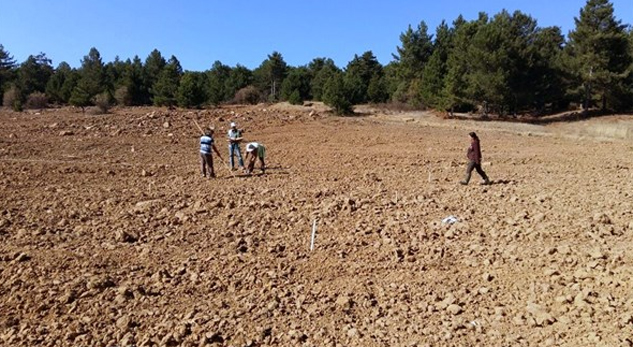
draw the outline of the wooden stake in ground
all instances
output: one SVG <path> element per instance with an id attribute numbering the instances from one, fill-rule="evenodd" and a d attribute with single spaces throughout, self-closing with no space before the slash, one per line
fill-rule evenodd
<path id="1" fill-rule="evenodd" d="M 218 155 L 218 158 L 224 165 L 233 178 L 236 178 L 235 174 L 232 171 L 229 167 L 227 163 L 220 157 Z M 195 119 L 193 121 L 197 127 L 200 131 L 203 136 L 204 134 L 204 132 Z"/>
<path id="2" fill-rule="evenodd" d="M 315 238 L 316 234 L 316 218 L 313 222 L 311 235 L 310 250 L 311 251 L 313 251 L 314 247 Z"/>

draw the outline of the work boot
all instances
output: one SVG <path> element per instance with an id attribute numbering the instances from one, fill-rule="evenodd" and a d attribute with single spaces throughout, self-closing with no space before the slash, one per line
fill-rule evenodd
<path id="1" fill-rule="evenodd" d="M 463 180 L 459 182 L 460 184 L 464 185 L 468 185 L 468 182 Z"/>
<path id="2" fill-rule="evenodd" d="M 486 178 L 482 183 L 481 181 L 481 185 L 489 185 L 492 183 L 489 181 L 490 180 Z"/>

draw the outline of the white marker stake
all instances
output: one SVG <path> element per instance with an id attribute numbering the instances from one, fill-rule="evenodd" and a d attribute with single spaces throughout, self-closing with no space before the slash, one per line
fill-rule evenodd
<path id="1" fill-rule="evenodd" d="M 314 248 L 314 244 L 316 232 L 316 218 L 313 222 L 311 237 L 310 250 L 312 251 Z"/>

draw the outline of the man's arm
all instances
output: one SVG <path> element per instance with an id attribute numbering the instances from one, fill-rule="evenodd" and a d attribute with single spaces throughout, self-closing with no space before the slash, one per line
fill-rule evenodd
<path id="1" fill-rule="evenodd" d="M 217 148 L 215 144 L 212 144 L 212 147 L 215 152 L 222 161 L 222 159 L 221 155 Z"/>

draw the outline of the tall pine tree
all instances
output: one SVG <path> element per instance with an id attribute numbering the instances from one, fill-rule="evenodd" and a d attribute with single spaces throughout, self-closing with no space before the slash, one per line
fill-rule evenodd
<path id="1" fill-rule="evenodd" d="M 154 105 L 159 106 L 167 106 L 171 107 L 176 105 L 176 97 L 183 72 L 179 61 L 175 56 L 171 56 L 164 69 L 160 73 L 158 78 L 154 86 L 153 91 L 154 95 L 153 100 Z"/>
<path id="2" fill-rule="evenodd" d="M 71 95 L 70 99 L 70 103 L 83 109 L 87 106 L 91 104 L 94 97 L 104 91 L 104 66 L 99 51 L 94 47 L 90 49 L 89 54 L 82 59 L 82 63 L 79 72 L 80 78 Z"/>
<path id="3" fill-rule="evenodd" d="M 4 46 L 0 43 L 0 95 L 1 97 L 6 89 L 7 91 L 9 84 L 13 78 L 13 74 L 16 66 L 16 62 L 9 52 L 5 50 Z M 0 106 L 2 101 L 0 97 Z"/>
<path id="4" fill-rule="evenodd" d="M 447 61 L 453 42 L 453 32 L 443 20 L 442 23 L 437 27 L 436 32 L 435 39 L 433 43 L 433 52 L 424 68 L 423 74 L 424 76 L 424 83 L 421 90 L 422 98 L 430 106 L 436 108 L 441 108 L 445 107 L 444 85 L 447 72 Z"/>
<path id="5" fill-rule="evenodd" d="M 43 52 L 35 56 L 30 55 L 25 62 L 21 64 L 18 70 L 18 77 L 17 84 L 24 98 L 34 92 L 45 92 L 46 86 L 53 73 L 53 69 L 51 65 L 51 60 L 47 58 Z"/>
<path id="6" fill-rule="evenodd" d="M 226 86 L 226 81 L 230 78 L 231 68 L 228 66 L 223 64 L 219 61 L 215 61 L 211 69 L 207 72 L 208 80 L 208 86 L 209 88 L 207 92 L 208 96 L 208 100 L 210 104 L 214 105 L 218 105 L 223 102 L 227 100 L 232 96 L 227 95 Z"/>
<path id="7" fill-rule="evenodd" d="M 269 101 L 277 101 L 281 90 L 281 85 L 287 74 L 288 67 L 281 54 L 276 51 L 269 55 L 267 60 L 266 60 L 253 72 L 256 86 L 263 95 L 267 96 Z"/>
<path id="8" fill-rule="evenodd" d="M 311 81 L 310 86 L 312 98 L 317 101 L 322 101 L 325 84 L 330 77 L 341 71 L 335 64 L 333 60 L 329 58 L 314 58 L 308 65 L 308 70 L 311 77 Z"/>
<path id="9" fill-rule="evenodd" d="M 165 59 L 157 49 L 154 49 L 147 57 L 143 66 L 143 83 L 144 87 L 143 94 L 143 104 L 149 104 L 152 102 L 155 95 L 155 91 L 154 90 L 156 81 L 158 80 L 160 74 L 165 67 L 167 63 Z"/>
<path id="10" fill-rule="evenodd" d="M 587 110 L 595 105 L 604 111 L 608 109 L 621 110 L 631 106 L 631 98 L 629 83 L 631 72 L 630 68 L 632 59 L 625 25 L 615 18 L 612 4 L 607 0 L 588 0 L 586 4 L 580 11 L 579 17 L 575 18 L 575 29 L 569 33 L 569 40 L 565 48 L 566 61 L 570 74 L 574 77 L 572 87 L 569 91 L 573 96 L 583 100 L 583 108 Z"/>

